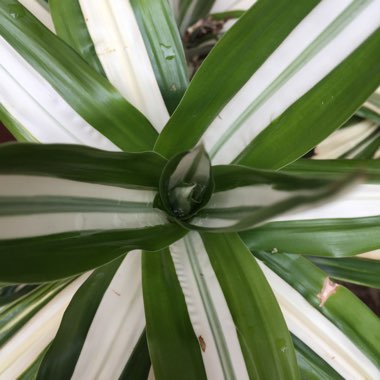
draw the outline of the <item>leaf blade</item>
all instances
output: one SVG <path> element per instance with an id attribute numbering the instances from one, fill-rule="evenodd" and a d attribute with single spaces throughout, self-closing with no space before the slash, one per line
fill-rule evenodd
<path id="1" fill-rule="evenodd" d="M 256 263 L 247 254 L 248 250 L 236 235 L 202 234 L 202 238 L 226 297 L 237 328 L 238 334 L 250 376 L 260 376 L 257 378 L 299 378 L 298 369 L 291 339 L 277 304 Z M 250 304 L 243 305 L 236 298 L 237 288 L 239 296 L 245 295 L 244 299 Z M 263 338 L 267 343 L 264 349 L 261 343 Z M 257 291 L 257 281 L 260 281 L 260 292 Z M 260 326 L 260 330 L 255 329 L 256 324 Z M 287 350 L 280 350 L 285 346 Z M 254 276 L 255 281 L 251 280 Z"/>
<path id="2" fill-rule="evenodd" d="M 156 139 L 156 132 L 144 116 L 126 101 L 121 96 L 107 80 L 98 74 L 91 68 L 70 48 L 47 30 L 35 19 L 15 0 L 7 0 L 0 5 L 1 26 L 0 30 L 5 41 L 23 57 L 54 89 L 80 115 L 92 126 L 115 142 L 121 149 L 135 151 L 149 150 Z M 12 12 L 21 13 L 22 17 L 15 18 L 11 16 Z M 70 69 L 75 66 L 75 73 Z"/>
<path id="3" fill-rule="evenodd" d="M 168 250 L 158 252 L 143 252 L 143 284 L 144 300 L 146 315 L 148 345 L 156 380 L 161 380 L 177 377 L 180 372 L 183 379 L 206 379 L 199 346 L 190 323 L 181 289 L 178 282 Z M 157 300 L 156 293 L 159 289 L 161 297 Z M 185 347 L 182 343 L 187 342 Z"/>

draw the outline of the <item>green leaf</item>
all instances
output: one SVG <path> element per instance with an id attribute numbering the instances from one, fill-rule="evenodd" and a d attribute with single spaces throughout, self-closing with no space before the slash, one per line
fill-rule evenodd
<path id="1" fill-rule="evenodd" d="M 38 282 L 49 281 L 77 274 L 102 265 L 113 260 L 129 251 L 136 249 L 157 250 L 167 246 L 184 235 L 185 231 L 175 224 L 142 228 L 106 231 L 91 231 L 71 232 L 38 237 L 34 237 L 19 239 L 1 240 L 0 255 L 1 266 L 0 271 L 0 277 L 2 281 L 17 282 Z"/>
<path id="2" fill-rule="evenodd" d="M 378 25 L 372 16 L 373 12 L 378 12 L 378 4 L 366 0 L 336 7 L 331 3 L 306 1 L 290 7 L 287 1 L 274 3 L 268 0 L 258 2 L 229 30 L 209 55 L 193 80 L 183 100 L 156 143 L 155 149 L 167 157 L 171 157 L 180 151 L 191 149 L 201 138 L 214 164 L 228 163 L 232 161 L 246 165 L 265 168 L 279 168 L 300 157 L 342 124 L 364 101 L 380 82 L 380 74 L 376 52 L 380 45 L 380 31 L 375 31 Z M 358 37 L 352 45 L 352 35 Z M 360 24 L 360 34 L 356 33 Z"/>
<path id="3" fill-rule="evenodd" d="M 361 301 L 343 286 L 336 286 L 329 282 L 327 275 L 306 259 L 301 256 L 292 254 L 271 254 L 261 251 L 255 251 L 254 254 L 306 298 L 311 305 L 324 315 L 344 333 L 359 349 L 363 351 L 376 366 L 380 366 L 380 348 L 378 344 L 380 337 L 380 319 Z M 323 291 L 329 287 L 331 288 L 331 292 Z"/>
<path id="4" fill-rule="evenodd" d="M 81 55 L 86 62 L 94 68 L 101 75 L 105 76 L 105 73 L 97 56 L 95 50 L 93 43 L 87 29 L 85 21 L 78 0 L 68 0 L 64 1 L 56 0 L 50 0 L 49 5 L 55 28 L 56 34 Z"/>
<path id="5" fill-rule="evenodd" d="M 89 133 L 88 124 L 80 122 L 78 114 L 88 123 L 120 148 L 129 151 L 142 151 L 150 149 L 156 139 L 156 132 L 144 116 L 126 101 L 110 83 L 89 66 L 78 54 L 45 28 L 15 0 L 5 0 L 0 5 L 0 31 L 4 39 L 1 48 L 9 59 L 2 59 L 2 66 L 5 67 L 7 78 L 16 75 L 12 62 L 9 57 L 18 57 L 20 64 L 20 70 L 31 70 L 32 74 L 24 74 L 28 77 L 21 85 L 24 94 L 28 87 L 33 87 L 32 79 L 41 82 L 41 75 L 44 79 L 43 84 L 47 83 L 55 98 L 60 97 L 66 105 L 60 107 L 67 108 L 62 115 L 62 125 L 57 123 L 58 131 L 68 129 L 65 133 L 70 135 L 71 121 L 66 120 L 68 116 L 74 119 L 74 127 L 78 123 L 83 128 L 78 130 L 87 137 L 80 140 L 83 144 L 88 144 L 93 138 L 93 134 Z M 19 113 L 21 107 L 24 111 L 30 107 L 34 110 L 41 110 L 41 105 L 34 105 L 39 96 L 30 98 L 27 104 L 16 103 L 12 109 L 13 115 Z M 26 129 L 36 128 L 33 119 L 24 121 Z M 54 109 L 46 109 L 46 105 L 42 104 L 42 111 L 55 114 Z M 5 98 L 5 107 L 10 111 L 7 105 L 9 99 Z M 41 123 L 39 132 L 46 131 Z M 9 90 L 13 91 L 17 86 L 13 84 Z M 59 107 L 62 100 L 57 100 L 56 107 Z M 103 137 L 94 140 L 99 144 Z M 39 79 L 33 79 L 37 72 Z M 42 97 L 47 95 L 41 92 Z M 41 139 L 34 134 L 36 138 Z"/>
<path id="6" fill-rule="evenodd" d="M 11 143 L 0 145 L 0 174 L 23 175 L 64 178 L 69 180 L 123 187 L 147 189 L 158 189 L 159 179 L 167 160 L 152 152 L 138 153 L 122 153 L 108 152 L 83 146 L 51 144 L 53 145 Z"/>
<path id="7" fill-rule="evenodd" d="M 183 294 L 178 281 L 168 249 L 158 252 L 143 252 L 143 288 L 148 346 L 156 380 L 163 380 L 180 378 L 184 380 L 203 379 L 207 378 L 205 373 L 198 341 L 191 326 Z"/>
<path id="8" fill-rule="evenodd" d="M 151 362 L 148 347 L 146 335 L 146 331 L 144 330 L 127 363 L 122 373 L 119 378 L 119 380 L 145 380 L 148 378 L 149 372 L 151 368 Z"/>
<path id="9" fill-rule="evenodd" d="M 288 172 L 291 174 L 299 175 L 305 178 L 312 177 L 317 177 L 323 179 L 334 179 L 338 176 L 351 173 L 355 171 L 365 173 L 365 181 L 371 183 L 380 183 L 380 161 L 376 160 L 363 159 L 341 160 L 343 159 L 325 160 L 320 160 L 300 159 L 283 168 L 283 172 Z"/>
<path id="10" fill-rule="evenodd" d="M 121 262 L 121 258 L 94 271 L 88 279 L 81 286 L 74 296 L 64 314 L 60 327 L 41 364 L 38 374 L 37 379 L 66 379 L 71 378 L 89 329 L 103 296 Z M 61 354 L 65 351 L 65 355 Z"/>
<path id="11" fill-rule="evenodd" d="M 203 147 L 204 146 L 200 146 L 192 151 L 180 154 L 172 158 L 165 167 L 161 175 L 159 188 L 160 200 L 168 214 L 180 220 L 185 220 L 189 218 L 206 205 L 212 195 L 213 187 L 213 181 L 210 161 L 208 156 Z"/>
<path id="12" fill-rule="evenodd" d="M 345 122 L 365 99 L 380 83 L 380 77 L 378 61 L 374 52 L 380 50 L 380 30 L 378 30 L 352 54 L 312 89 L 289 108 L 279 117 L 239 155 L 236 161 L 243 165 L 249 165 L 258 167 L 278 169 L 290 163 L 307 152 Z M 281 146 L 281 149 L 273 150 L 272 146 Z"/>
<path id="13" fill-rule="evenodd" d="M 275 222 L 247 231 L 242 232 L 241 235 L 251 250 L 262 250 L 278 252 L 290 252 L 304 255 L 340 257 L 352 256 L 379 248 L 380 244 L 380 216 L 373 217 L 340 219 L 329 219 L 309 220 L 282 222 Z"/>
<path id="14" fill-rule="evenodd" d="M 380 289 L 380 262 L 374 260 L 359 258 L 343 258 L 337 259 L 318 257 L 309 257 L 310 260 L 324 271 L 328 273 L 330 277 L 342 281 Z"/>
<path id="15" fill-rule="evenodd" d="M 130 0 L 131 4 L 135 13 L 136 18 L 150 58 L 157 81 L 169 112 L 170 114 L 174 111 L 182 97 L 188 85 L 188 77 L 186 60 L 180 36 L 169 4 L 167 0 Z"/>
<path id="16" fill-rule="evenodd" d="M 265 379 L 296 379 L 300 377 L 293 347 L 289 333 L 273 294 L 262 272 L 244 244 L 236 234 L 202 234 L 202 239 L 230 309 L 236 328 L 250 378 Z"/>
<path id="17" fill-rule="evenodd" d="M 170 157 L 194 147 L 211 122 L 215 119 L 223 107 L 239 90 L 268 57 L 271 53 L 312 8 L 318 2 L 314 1 L 305 1 L 292 8 L 292 18 L 287 13 L 288 6 L 287 2 L 273 4 L 269 1 L 262 1 L 238 21 L 240 26 L 235 25 L 222 39 L 208 56 L 193 79 L 184 98 L 157 141 L 155 149 L 165 156 Z M 257 46 L 252 46 L 252 41 L 256 42 Z M 271 25 L 269 31 L 267 25 Z"/>

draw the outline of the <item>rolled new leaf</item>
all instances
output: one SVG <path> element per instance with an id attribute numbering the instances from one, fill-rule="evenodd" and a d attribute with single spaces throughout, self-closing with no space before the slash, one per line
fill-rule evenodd
<path id="1" fill-rule="evenodd" d="M 211 197 L 214 185 L 210 160 L 202 145 L 193 150 L 177 155 L 167 163 L 161 175 L 159 188 L 160 200 L 163 206 L 168 213 L 179 220 L 187 220 L 205 206 Z"/>

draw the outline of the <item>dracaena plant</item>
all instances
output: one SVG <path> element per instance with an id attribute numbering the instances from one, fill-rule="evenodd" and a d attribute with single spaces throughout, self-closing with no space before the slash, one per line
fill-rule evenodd
<path id="1" fill-rule="evenodd" d="M 241 379 L 378 379 L 380 319 L 334 278 L 379 288 L 380 268 L 374 251 L 380 248 L 380 164 L 373 158 L 378 144 L 379 107 L 363 105 L 380 83 L 380 0 L 324 1 L 259 0 L 246 11 L 238 1 L 96 0 L 50 0 L 48 4 L 34 0 L 0 0 L 0 119 L 21 143 L 5 144 L 0 149 L 0 379 Z M 190 82 L 181 36 L 186 38 L 209 12 L 239 18 L 232 27 L 221 30 L 222 36 Z M 351 127 L 345 124 L 359 108 L 357 117 L 374 128 L 350 146 L 323 159 L 324 147 L 336 139 L 334 132 L 347 134 Z M 316 160 L 301 158 L 316 146 Z M 345 159 L 339 157 L 354 148 L 356 153 Z"/>

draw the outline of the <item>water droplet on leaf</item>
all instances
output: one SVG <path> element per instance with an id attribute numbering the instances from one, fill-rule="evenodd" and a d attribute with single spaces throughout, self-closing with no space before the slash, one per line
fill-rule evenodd
<path id="1" fill-rule="evenodd" d="M 162 44 L 164 43 L 160 43 L 160 46 L 163 52 L 165 60 L 173 60 L 176 56 L 175 52 L 172 47 L 173 46 Z"/>

